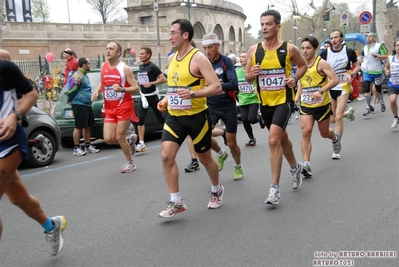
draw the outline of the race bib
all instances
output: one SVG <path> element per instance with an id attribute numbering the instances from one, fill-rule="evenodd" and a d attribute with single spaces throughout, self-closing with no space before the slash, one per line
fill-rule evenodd
<path id="1" fill-rule="evenodd" d="M 189 88 L 181 87 L 175 86 L 177 87 L 169 87 L 167 91 L 168 103 L 170 109 L 173 110 L 190 110 L 192 107 L 191 99 L 183 99 L 178 95 L 177 90 L 178 89 L 184 89 L 189 90 Z"/>
<path id="2" fill-rule="evenodd" d="M 392 71 L 391 69 L 391 74 L 389 80 L 393 85 L 399 85 L 399 71 Z"/>
<path id="3" fill-rule="evenodd" d="M 336 70 L 335 72 L 339 81 L 339 83 L 341 83 L 345 82 L 346 76 L 348 75 L 346 70 L 344 69 L 338 69 L 340 70 Z"/>
<path id="4" fill-rule="evenodd" d="M 144 83 L 149 82 L 149 78 L 147 72 L 139 72 L 137 78 L 138 76 L 138 81 L 139 85 L 143 85 Z"/>
<path id="5" fill-rule="evenodd" d="M 384 75 L 382 73 L 381 76 L 378 77 L 374 79 L 374 84 L 377 85 L 381 85 L 382 84 L 384 79 Z"/>
<path id="6" fill-rule="evenodd" d="M 286 78 L 285 74 L 285 70 L 281 68 L 277 69 L 265 70 L 262 70 L 260 73 L 258 77 L 259 85 L 260 90 L 271 91 L 281 90 L 285 90 L 285 80 Z"/>
<path id="7" fill-rule="evenodd" d="M 306 103 L 304 104 L 310 105 L 320 103 L 322 103 L 324 99 L 324 94 L 322 94 L 320 99 L 312 99 L 312 95 L 320 89 L 322 88 L 318 87 L 317 88 L 313 88 L 305 89 L 302 91 L 301 98 L 301 102 Z"/>
<path id="8" fill-rule="evenodd" d="M 119 100 L 123 99 L 124 93 L 122 92 L 117 92 L 113 91 L 113 86 L 104 86 L 104 98 L 107 100 L 111 100 L 109 101 L 115 100 Z"/>
<path id="9" fill-rule="evenodd" d="M 247 82 L 239 82 L 238 88 L 239 86 L 239 91 L 242 93 L 248 94 L 253 92 L 254 90 L 254 88 L 252 84 Z"/>

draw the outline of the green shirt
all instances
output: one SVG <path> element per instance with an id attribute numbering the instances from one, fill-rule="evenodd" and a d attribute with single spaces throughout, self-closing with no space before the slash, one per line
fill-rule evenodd
<path id="1" fill-rule="evenodd" d="M 259 100 L 255 90 L 256 90 L 256 88 L 252 83 L 248 83 L 245 78 L 245 71 L 241 68 L 237 68 L 236 71 L 237 76 L 238 80 L 239 88 L 238 98 L 239 106 L 242 106 L 252 104 L 258 104 Z"/>

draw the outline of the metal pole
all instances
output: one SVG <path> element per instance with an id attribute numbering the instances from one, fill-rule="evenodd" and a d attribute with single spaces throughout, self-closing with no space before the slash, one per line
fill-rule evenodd
<path id="1" fill-rule="evenodd" d="M 376 0 L 373 0 L 372 18 L 371 31 L 372 32 L 377 34 L 376 25 Z"/>
<path id="2" fill-rule="evenodd" d="M 159 21 L 158 0 L 154 0 L 157 2 L 156 15 L 156 19 L 157 35 L 157 40 L 158 56 L 158 66 L 161 70 L 161 63 L 160 46 L 160 38 Z"/>
<path id="3" fill-rule="evenodd" d="M 190 9 L 191 3 L 190 5 L 190 0 L 187 0 L 188 15 L 188 19 L 191 23 L 190 11 Z"/>
<path id="4" fill-rule="evenodd" d="M 67 0 L 67 8 L 68 18 L 68 22 L 71 23 L 70 16 L 69 1 L 70 0 Z"/>

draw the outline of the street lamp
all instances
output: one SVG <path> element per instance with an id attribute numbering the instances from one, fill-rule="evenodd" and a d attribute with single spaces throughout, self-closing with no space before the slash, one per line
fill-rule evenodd
<path id="1" fill-rule="evenodd" d="M 67 0 L 67 9 L 68 19 L 69 25 L 71 23 L 70 16 L 69 1 L 70 0 Z"/>
<path id="2" fill-rule="evenodd" d="M 179 5 L 183 6 L 187 6 L 188 10 L 188 18 L 189 22 L 191 18 L 190 15 L 191 17 L 190 13 L 190 9 L 191 7 L 195 7 L 198 5 L 195 2 L 195 0 L 186 0 L 188 1 L 181 0 L 181 4 Z"/>
<path id="3" fill-rule="evenodd" d="M 160 46 L 160 40 L 159 23 L 159 0 L 154 0 L 154 10 L 156 14 L 156 20 L 157 36 L 157 40 L 158 58 L 158 66 L 161 70 L 161 63 Z"/>

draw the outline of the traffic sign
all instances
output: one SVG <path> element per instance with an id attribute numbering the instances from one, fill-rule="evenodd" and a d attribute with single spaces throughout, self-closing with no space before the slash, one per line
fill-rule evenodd
<path id="1" fill-rule="evenodd" d="M 362 24 L 369 24 L 371 22 L 372 18 L 372 14 L 368 11 L 363 11 L 359 16 L 359 22 Z"/>
<path id="2" fill-rule="evenodd" d="M 340 25 L 342 27 L 348 26 L 349 18 L 348 14 L 344 13 L 345 14 L 341 14 Z"/>
<path id="3" fill-rule="evenodd" d="M 365 34 L 370 33 L 371 31 L 371 29 L 370 24 L 364 24 L 360 25 L 360 33 Z"/>

